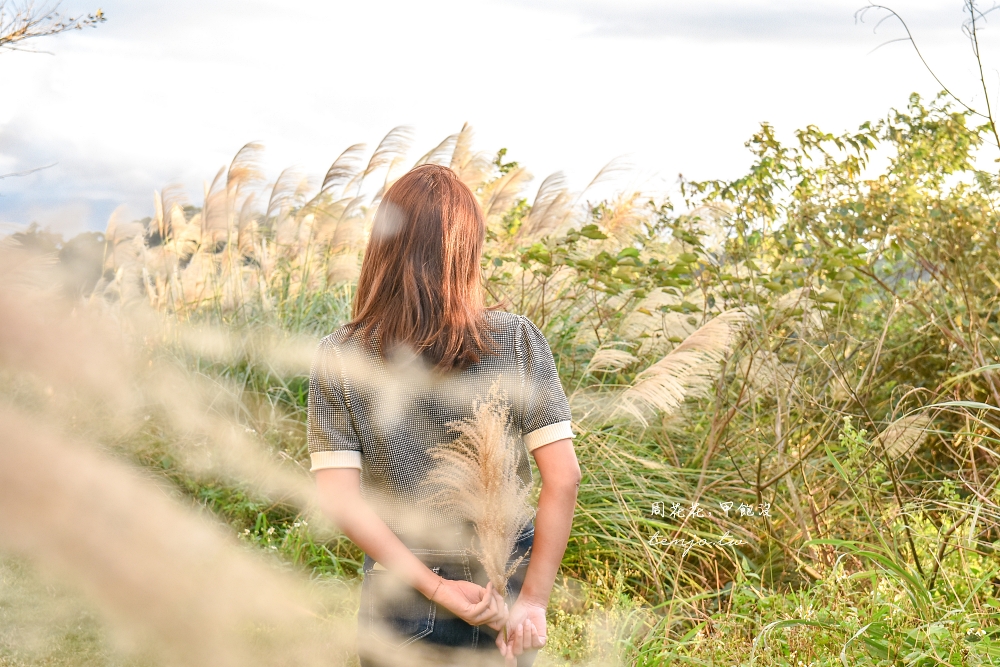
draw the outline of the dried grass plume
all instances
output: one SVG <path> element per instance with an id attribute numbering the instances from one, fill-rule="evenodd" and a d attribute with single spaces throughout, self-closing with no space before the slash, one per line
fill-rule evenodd
<path id="1" fill-rule="evenodd" d="M 434 447 L 430 455 L 439 463 L 426 482 L 437 489 L 430 495 L 430 501 L 442 503 L 473 524 L 478 543 L 473 545 L 472 552 L 478 559 L 496 590 L 506 596 L 508 580 L 525 556 L 519 558 L 508 568 L 506 564 L 515 547 L 518 535 L 532 521 L 533 511 L 528 501 L 529 488 L 517 475 L 520 452 L 508 430 L 509 404 L 499 387 L 499 382 L 494 382 L 485 400 L 476 399 L 473 418 L 449 422 L 448 427 L 459 435 L 451 444 Z"/>
<path id="2" fill-rule="evenodd" d="M 911 454 L 916 451 L 926 438 L 928 434 L 928 429 L 932 421 L 928 415 L 917 414 L 903 417 L 891 423 L 878 435 L 878 439 L 883 446 L 890 459 L 895 460 Z"/>
<path id="3" fill-rule="evenodd" d="M 730 310 L 722 313 L 699 328 L 663 358 L 638 374 L 633 384 L 619 396 L 615 411 L 622 411 L 633 416 L 646 425 L 646 414 L 649 410 L 669 412 L 678 408 L 687 397 L 701 394 L 710 386 L 720 363 L 729 353 L 748 316 L 742 310 Z"/>

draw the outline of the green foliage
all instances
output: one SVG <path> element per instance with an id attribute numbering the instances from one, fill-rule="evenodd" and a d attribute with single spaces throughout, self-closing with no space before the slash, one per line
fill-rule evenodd
<path id="1" fill-rule="evenodd" d="M 500 148 L 493 162 L 501 175 L 504 175 L 518 168 L 519 164 L 517 161 L 503 162 L 507 152 L 507 148 Z"/>
<path id="2" fill-rule="evenodd" d="M 966 569 L 995 557 L 999 512 L 971 501 L 993 496 L 997 474 L 995 414 L 972 406 L 1000 403 L 996 373 L 1000 276 L 996 176 L 977 169 L 975 157 L 987 127 L 969 127 L 967 112 L 953 110 L 943 96 L 928 103 L 913 95 L 905 109 L 838 137 L 811 127 L 797 133 L 795 145 L 783 146 L 767 124 L 747 144 L 756 159 L 746 175 L 731 181 L 683 182 L 682 195 L 689 213 L 677 215 L 669 202 L 649 207 L 656 215 L 623 239 L 610 233 L 611 201 L 592 207 L 587 224 L 535 242 L 520 252 L 521 275 L 494 271 L 491 293 L 506 295 L 550 335 L 566 385 L 609 396 L 684 337 L 668 335 L 668 315 L 693 327 L 730 308 L 741 308 L 755 315 L 738 355 L 720 371 L 717 396 L 691 406 L 684 416 L 636 433 L 622 423 L 594 424 L 577 446 L 586 471 L 580 494 L 581 511 L 564 565 L 578 579 L 619 558 L 631 567 L 626 589 L 635 600 L 669 600 L 660 643 L 647 641 L 639 655 L 736 662 L 727 648 L 712 658 L 674 643 L 721 622 L 755 646 L 765 627 L 806 638 L 759 664 L 877 664 L 988 663 L 992 657 L 965 629 L 991 627 L 983 594 L 997 596 L 996 567 Z M 729 497 L 771 501 L 776 516 L 747 535 L 752 545 L 721 554 L 693 551 L 664 572 L 665 558 L 642 546 L 659 519 L 637 510 L 654 502 L 716 505 Z M 886 625 L 887 605 L 847 594 L 823 620 L 772 625 L 786 607 L 778 601 L 784 589 L 819 595 L 829 577 L 850 562 L 861 575 L 866 561 L 880 589 L 906 598 L 908 621 Z M 890 456 L 889 424 L 920 408 L 934 423 L 913 451 Z M 631 350 L 639 359 L 615 372 L 582 374 L 597 347 Z M 685 521 L 673 533 L 690 538 L 741 527 L 719 518 Z M 736 583 L 751 575 L 758 588 L 741 602 Z M 874 175 L 869 165 L 875 151 L 888 156 L 886 172 Z M 642 331 L 630 325 L 639 313 L 663 321 Z M 958 539 L 956 530 L 977 510 L 974 533 Z M 748 599 L 760 610 L 756 624 L 746 624 Z M 968 402 L 940 409 L 942 399 L 961 396 Z M 862 549 L 831 538 L 870 544 Z M 651 302 L 654 291 L 672 296 Z M 680 602 L 679 590 L 695 600 Z M 939 586 L 944 571 L 951 583 Z"/>

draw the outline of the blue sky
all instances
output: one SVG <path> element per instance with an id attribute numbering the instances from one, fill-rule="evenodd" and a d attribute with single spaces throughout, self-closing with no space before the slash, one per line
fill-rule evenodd
<path id="1" fill-rule="evenodd" d="M 690 178 L 733 177 L 749 163 L 743 144 L 763 120 L 774 124 L 782 137 L 811 122 L 829 131 L 846 131 L 904 105 L 910 91 L 932 96 L 938 89 L 906 43 L 875 47 L 903 34 L 897 23 L 888 21 L 873 35 L 876 13 L 857 24 L 854 14 L 865 2 L 836 0 L 761 1 L 517 0 L 332 1 L 208 0 L 64 0 L 67 14 L 103 9 L 109 20 L 98 28 L 41 40 L 34 45 L 52 54 L 0 53 L 0 174 L 58 163 L 28 177 L 0 179 L 0 233 L 34 221 L 68 233 L 103 228 L 112 210 L 124 203 L 137 218 L 152 213 L 152 191 L 179 182 L 199 204 L 202 186 L 246 142 L 257 139 L 266 145 L 265 165 L 270 176 L 294 164 L 319 178 L 340 151 L 358 141 L 374 146 L 391 127 L 406 124 L 416 128 L 413 160 L 468 121 L 477 130 L 477 147 L 491 152 L 501 147 L 535 174 L 534 187 L 550 172 L 564 170 L 572 186 L 582 188 L 607 161 L 623 155 L 635 168 L 633 179 L 649 188 L 671 188 L 679 172 Z M 973 62 L 961 32 L 962 0 L 907 0 L 892 5 L 905 16 L 936 69 L 958 90 L 975 98 Z M 990 85 L 1000 87 L 1000 44 L 990 23 L 983 33 Z"/>

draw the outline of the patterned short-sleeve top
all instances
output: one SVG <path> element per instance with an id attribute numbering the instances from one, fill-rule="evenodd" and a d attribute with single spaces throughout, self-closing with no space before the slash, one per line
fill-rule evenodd
<path id="1" fill-rule="evenodd" d="M 524 484 L 531 485 L 532 476 L 527 454 L 538 447 L 573 436 L 570 409 L 549 344 L 539 329 L 526 317 L 500 311 L 485 312 L 496 350 L 464 370 L 443 379 L 434 375 L 417 359 L 385 361 L 379 354 L 369 352 L 345 326 L 321 340 L 310 375 L 307 438 L 313 471 L 324 468 L 353 467 L 361 469 L 361 492 L 392 531 L 410 546 L 428 543 L 426 537 L 442 531 L 452 533 L 457 521 L 445 510 L 426 501 L 427 489 L 420 484 L 436 464 L 429 452 L 434 446 L 452 441 L 456 435 L 446 424 L 473 416 L 477 399 L 483 400 L 496 382 L 509 402 L 509 428 L 520 451 L 518 474 Z"/>

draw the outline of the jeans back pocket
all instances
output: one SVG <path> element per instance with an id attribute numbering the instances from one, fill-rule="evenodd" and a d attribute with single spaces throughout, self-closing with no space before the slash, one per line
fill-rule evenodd
<path id="1" fill-rule="evenodd" d="M 421 593 L 387 570 L 369 570 L 363 576 L 359 614 L 359 628 L 385 645 L 396 648 L 407 645 L 430 634 L 434 628 L 436 605 Z M 438 574 L 441 567 L 432 567 L 432 571 Z"/>

